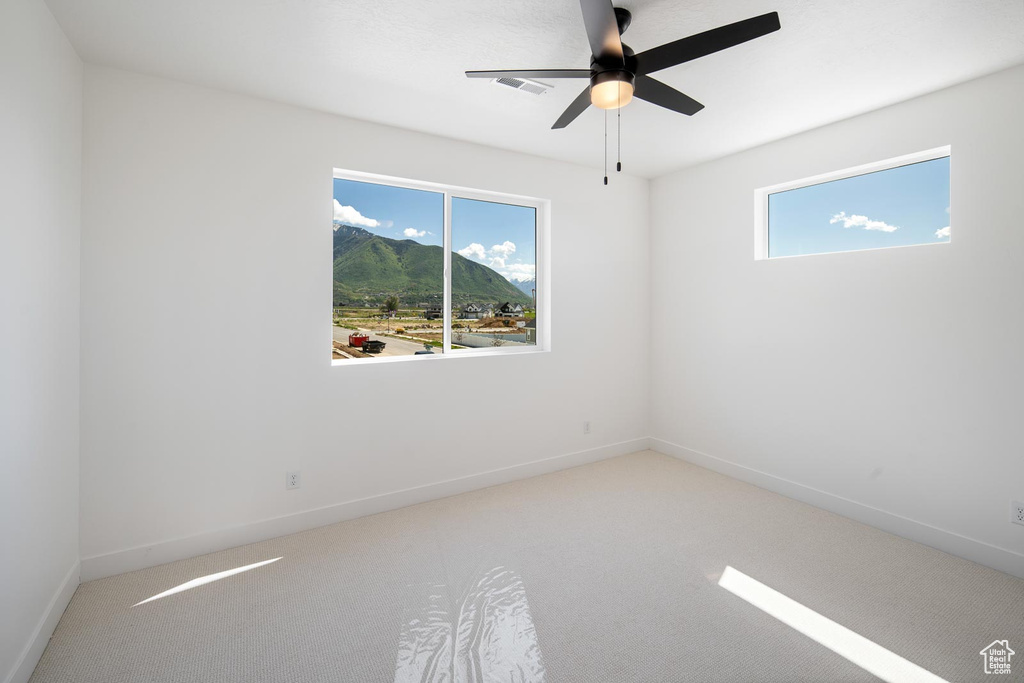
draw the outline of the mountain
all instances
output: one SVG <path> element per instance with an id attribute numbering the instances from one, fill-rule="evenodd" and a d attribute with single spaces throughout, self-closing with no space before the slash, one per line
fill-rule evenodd
<path id="1" fill-rule="evenodd" d="M 443 251 L 440 246 L 424 245 L 409 239 L 399 240 L 380 236 L 358 227 L 335 223 L 333 252 L 334 262 L 334 305 L 380 304 L 389 294 L 397 294 L 403 306 L 414 306 L 419 303 L 441 305 L 443 298 Z M 518 289 L 501 275 L 488 267 L 453 252 L 452 257 L 453 304 L 460 305 L 470 302 L 501 303 L 508 301 L 529 304 L 532 298 Z"/>
<path id="2" fill-rule="evenodd" d="M 532 299 L 533 291 L 536 287 L 536 278 L 528 280 L 512 282 L 515 287 Z"/>

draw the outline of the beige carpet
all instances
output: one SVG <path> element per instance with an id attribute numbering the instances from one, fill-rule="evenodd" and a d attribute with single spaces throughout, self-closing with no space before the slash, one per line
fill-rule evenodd
<path id="1" fill-rule="evenodd" d="M 695 681 L 874 681 L 870 666 L 891 667 L 890 654 L 906 666 L 886 669 L 888 679 L 986 681 L 980 651 L 992 641 L 1006 639 L 1017 654 L 1012 674 L 995 680 L 1024 680 L 1024 581 L 662 455 L 645 452 L 89 583 L 79 587 L 32 679 L 32 683 L 375 681 L 537 681 L 558 682 Z M 277 558 L 281 558 L 201 585 L 193 580 Z M 188 582 L 185 590 L 136 604 Z M 734 579 L 730 590 L 718 584 L 724 572 Z"/>

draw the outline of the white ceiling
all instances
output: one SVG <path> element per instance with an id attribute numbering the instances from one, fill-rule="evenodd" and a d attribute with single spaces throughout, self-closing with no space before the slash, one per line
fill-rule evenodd
<path id="1" fill-rule="evenodd" d="M 589 53 L 578 0 L 46 0 L 83 60 L 241 92 L 353 117 L 599 167 L 602 162 L 602 111 L 591 108 L 566 130 L 550 131 L 551 124 L 586 84 L 582 81 L 551 81 L 555 89 L 539 97 L 463 77 L 464 69 L 588 67 Z M 681 37 L 774 10 L 779 11 L 782 30 L 751 42 L 654 75 L 707 105 L 691 119 L 637 100 L 622 111 L 624 170 L 647 178 L 835 121 L 1024 62 L 1024 2 L 1016 0 L 622 0 L 634 19 L 623 40 L 638 52 Z"/>

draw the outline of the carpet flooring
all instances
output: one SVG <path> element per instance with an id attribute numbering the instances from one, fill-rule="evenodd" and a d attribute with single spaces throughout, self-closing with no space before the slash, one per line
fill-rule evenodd
<path id="1" fill-rule="evenodd" d="M 1019 652 L 1005 681 L 1024 680 L 1024 581 L 692 465 L 651 452 L 643 452 L 80 585 L 31 679 L 31 683 L 208 682 L 428 682 L 829 681 L 985 681 L 983 648 L 998 640 Z"/>

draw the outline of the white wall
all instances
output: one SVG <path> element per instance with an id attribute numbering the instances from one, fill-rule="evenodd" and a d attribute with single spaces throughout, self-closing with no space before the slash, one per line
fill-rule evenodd
<path id="1" fill-rule="evenodd" d="M 0 482 L 0 681 L 26 681 L 78 580 L 79 271 L 81 166 L 81 63 L 41 0 L 6 0 L 0 4 L 0 240 L 0 462 L 3 472 Z"/>
<path id="2" fill-rule="evenodd" d="M 619 176 L 605 189 L 598 171 L 90 65 L 85 81 L 82 331 L 82 576 L 99 575 L 249 538 L 243 533 L 210 532 L 646 437 L 648 354 L 641 332 L 648 326 L 648 181 Z M 551 199 L 553 351 L 543 354 L 331 367 L 330 360 L 332 169 L 336 167 Z M 626 350 L 605 341 L 622 331 L 641 333 L 641 342 Z M 522 428 L 522 436 L 465 439 L 465 423 L 477 434 L 506 433 L 509 422 Z M 302 470 L 302 489 L 285 491 L 285 471 Z M 167 554 L 164 541 L 199 538 Z M 599 320 L 590 315 L 596 301 L 612 314 Z M 581 433 L 584 419 L 593 421 L 593 434 Z"/>
<path id="3" fill-rule="evenodd" d="M 669 452 L 1024 576 L 1024 527 L 1009 524 L 1010 499 L 1024 500 L 1024 421 L 1021 416 L 1024 375 L 1024 266 L 1024 126 L 1024 66 L 667 176 L 652 182 L 652 433 Z M 753 257 L 753 189 L 948 144 L 952 144 L 952 244 L 754 262 Z"/>

